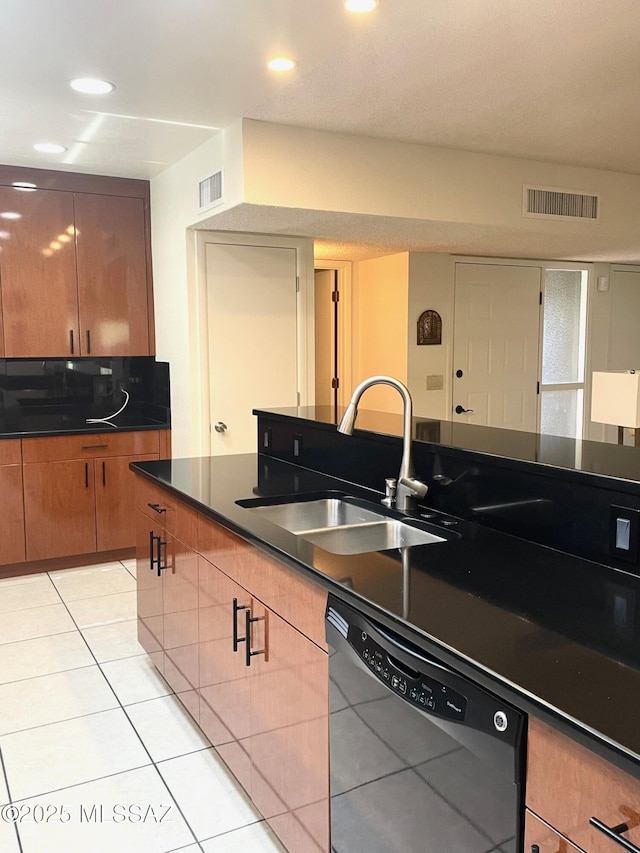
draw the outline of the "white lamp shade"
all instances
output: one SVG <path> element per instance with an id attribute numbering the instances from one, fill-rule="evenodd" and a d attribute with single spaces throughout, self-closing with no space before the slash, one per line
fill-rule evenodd
<path id="1" fill-rule="evenodd" d="M 632 372 L 628 371 L 596 372 L 592 373 L 592 389 L 591 420 L 597 422 L 632 428 L 640 427 L 640 370 Z"/>

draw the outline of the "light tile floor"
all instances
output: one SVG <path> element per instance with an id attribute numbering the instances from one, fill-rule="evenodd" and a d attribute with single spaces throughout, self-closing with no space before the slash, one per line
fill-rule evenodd
<path id="1" fill-rule="evenodd" d="M 135 564 L 133 560 L 0 580 L 0 852 L 7 853 L 163 853 L 180 850 L 184 853 L 282 853 L 282 847 L 136 641 Z"/>

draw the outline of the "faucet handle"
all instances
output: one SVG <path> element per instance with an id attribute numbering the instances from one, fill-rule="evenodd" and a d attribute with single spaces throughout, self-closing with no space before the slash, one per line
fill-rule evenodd
<path id="1" fill-rule="evenodd" d="M 425 497 L 428 491 L 428 486 L 424 483 L 414 478 L 408 478 L 402 477 L 399 482 L 407 488 L 410 489 L 412 493 L 418 497 Z"/>
<path id="2" fill-rule="evenodd" d="M 392 507 L 395 503 L 397 487 L 397 480 L 394 478 L 385 478 L 385 498 L 380 502 L 388 507 Z"/>

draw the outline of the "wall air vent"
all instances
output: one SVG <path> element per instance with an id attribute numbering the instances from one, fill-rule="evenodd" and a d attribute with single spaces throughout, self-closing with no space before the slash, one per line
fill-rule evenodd
<path id="1" fill-rule="evenodd" d="M 532 186 L 524 185 L 523 190 L 523 216 L 532 218 L 561 219 L 579 219 L 593 221 L 598 221 L 600 210 L 600 195 L 555 188 Z"/>
<path id="2" fill-rule="evenodd" d="M 200 181 L 198 185 L 199 199 L 199 211 L 201 212 L 223 203 L 223 176 L 222 169 Z"/>

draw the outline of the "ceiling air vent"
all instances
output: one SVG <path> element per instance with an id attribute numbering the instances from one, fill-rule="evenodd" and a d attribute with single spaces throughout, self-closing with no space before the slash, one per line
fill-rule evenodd
<path id="1" fill-rule="evenodd" d="M 523 216 L 534 218 L 569 219 L 578 219 L 594 221 L 599 220 L 599 195 L 554 188 L 530 186 L 524 185 L 523 190 Z"/>
<path id="2" fill-rule="evenodd" d="M 223 203 L 223 176 L 222 169 L 200 181 L 198 185 L 199 199 L 199 210 L 200 212 Z"/>

